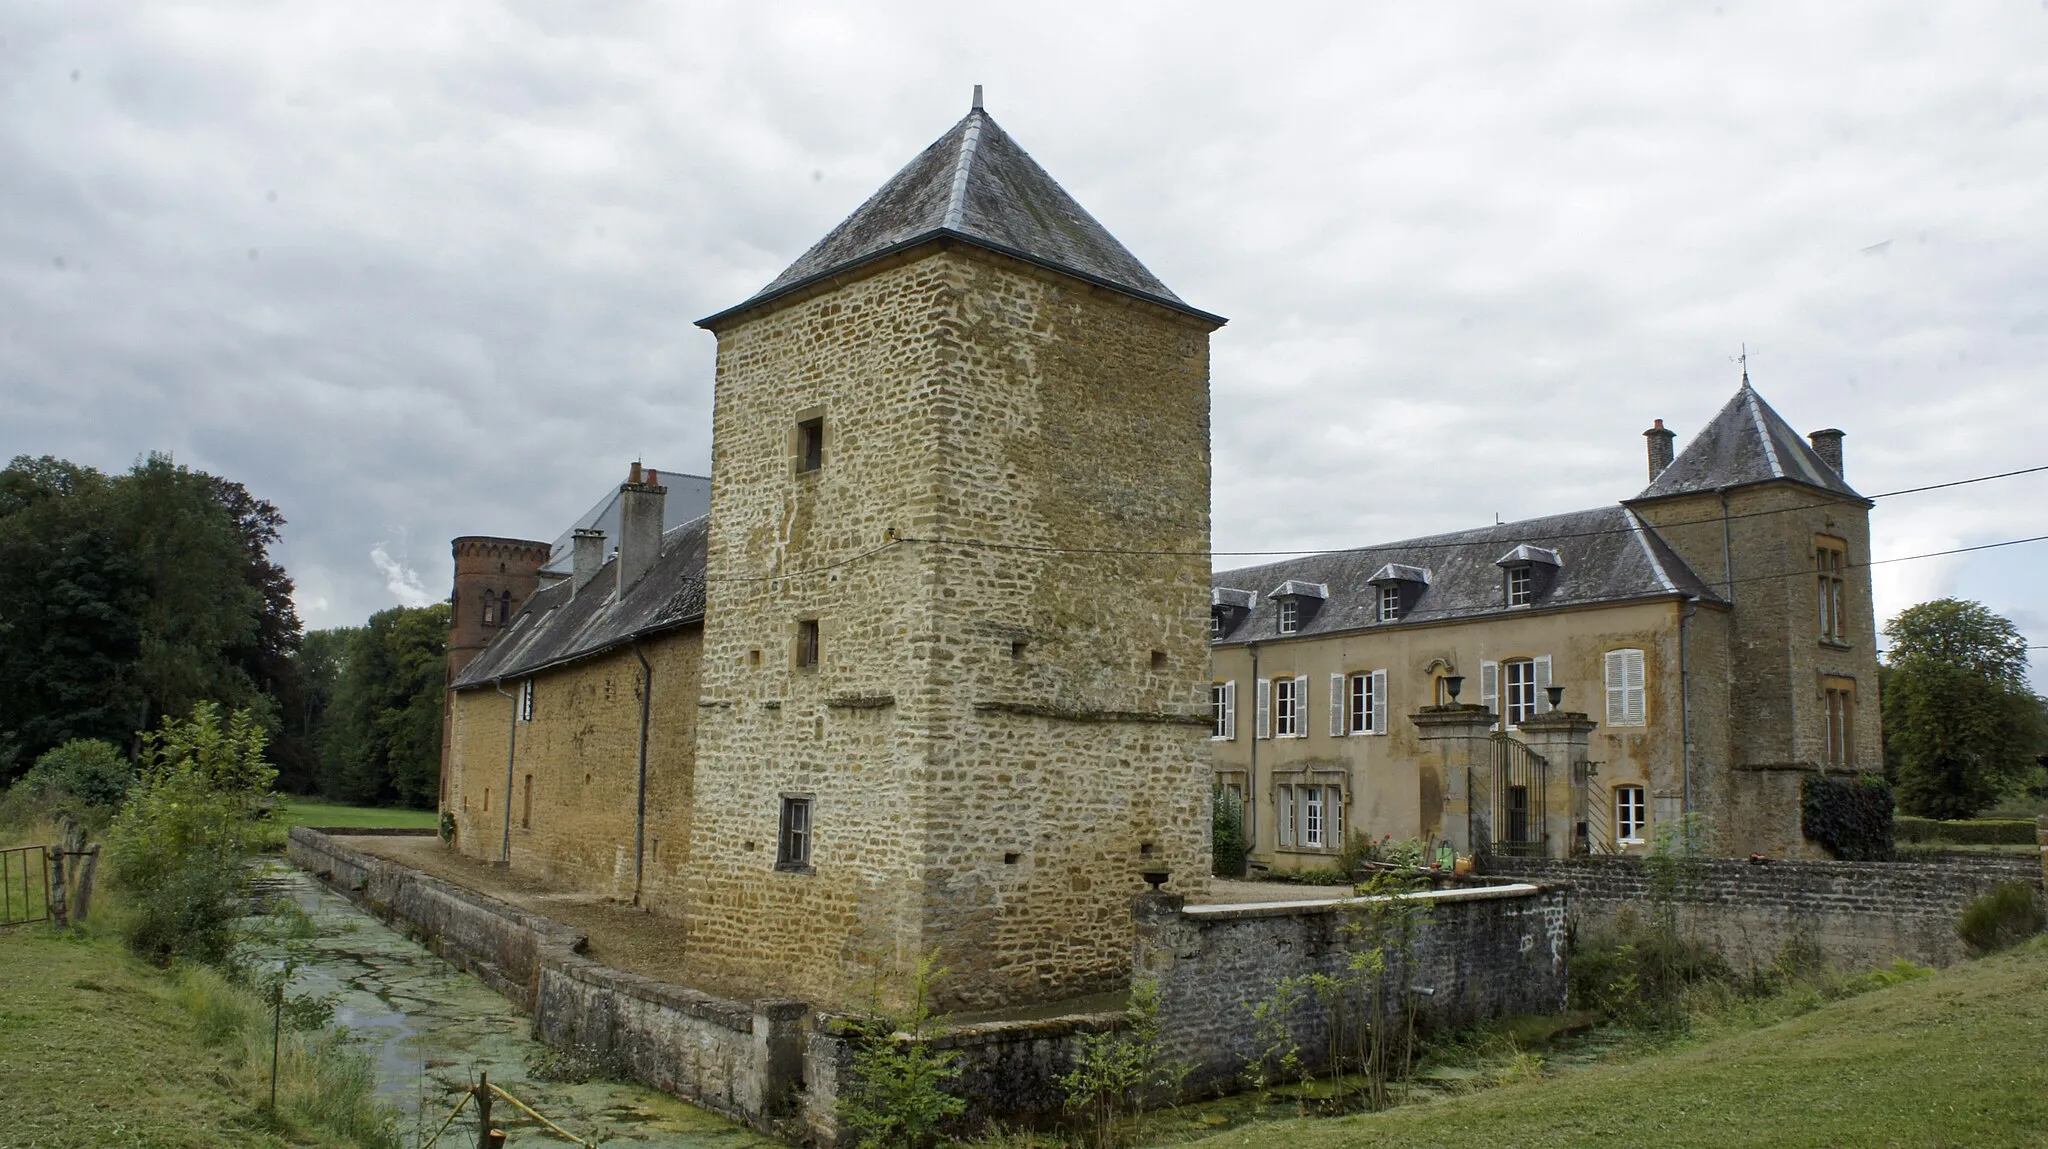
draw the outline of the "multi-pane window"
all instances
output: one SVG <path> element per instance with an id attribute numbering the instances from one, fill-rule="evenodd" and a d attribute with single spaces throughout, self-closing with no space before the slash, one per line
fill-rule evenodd
<path id="1" fill-rule="evenodd" d="M 1625 648 L 1604 652 L 1604 666 L 1606 721 L 1609 726 L 1642 726 L 1646 724 L 1646 702 L 1644 653 L 1641 649 Z"/>
<path id="2" fill-rule="evenodd" d="M 1386 718 L 1386 671 L 1353 673 L 1347 680 L 1348 707 L 1348 720 L 1347 733 L 1352 734 L 1377 734 L 1385 732 Z"/>
<path id="3" fill-rule="evenodd" d="M 1304 732 L 1302 692 L 1299 685 L 1303 680 L 1293 678 L 1279 678 L 1272 682 L 1273 698 L 1272 714 L 1274 738 L 1300 737 Z"/>
<path id="4" fill-rule="evenodd" d="M 526 679 L 521 683 L 518 705 L 519 721 L 524 722 L 530 722 L 533 718 L 535 698 L 535 684 L 533 679 Z"/>
<path id="5" fill-rule="evenodd" d="M 1378 588 L 1378 619 L 1383 622 L 1396 620 L 1400 617 L 1401 592 L 1398 586 L 1386 585 Z"/>
<path id="6" fill-rule="evenodd" d="M 1619 786 L 1614 789 L 1616 842 L 1623 844 L 1641 844 L 1645 839 L 1646 814 L 1645 789 L 1639 786 Z"/>
<path id="7" fill-rule="evenodd" d="M 1816 554 L 1819 634 L 1823 642 L 1846 643 L 1847 624 L 1845 608 L 1846 588 L 1846 544 L 1834 539 L 1821 539 L 1816 541 Z"/>
<path id="8" fill-rule="evenodd" d="M 814 668 L 819 665 L 820 655 L 819 622 L 814 620 L 800 620 L 797 624 L 795 652 L 795 665 L 800 668 Z"/>
<path id="9" fill-rule="evenodd" d="M 782 803 L 776 866 L 777 870 L 807 870 L 811 868 L 813 799 L 809 796 L 796 796 L 784 795 Z"/>
<path id="10" fill-rule="evenodd" d="M 1529 659 L 1515 659 L 1502 664 L 1506 719 L 1509 725 L 1516 726 L 1536 715 L 1538 692 L 1536 661 Z"/>
<path id="11" fill-rule="evenodd" d="M 1234 740 L 1235 681 L 1216 682 L 1211 684 L 1212 738 L 1219 740 Z"/>
<path id="12" fill-rule="evenodd" d="M 1854 685 L 1852 681 L 1839 679 L 1828 679 L 1823 688 L 1824 712 L 1824 765 L 1846 767 L 1855 765 L 1853 737 L 1854 705 Z"/>
<path id="13" fill-rule="evenodd" d="M 1299 604 L 1294 598 L 1284 598 L 1278 601 L 1278 632 L 1283 635 L 1290 635 L 1297 632 L 1299 623 Z"/>
<path id="14" fill-rule="evenodd" d="M 1280 846 L 1304 849 L 1335 849 L 1341 844 L 1343 833 L 1343 801 L 1341 787 L 1333 785 L 1298 785 L 1284 784 L 1276 787 L 1276 828 Z"/>
<path id="15" fill-rule="evenodd" d="M 1506 574 L 1506 591 L 1507 605 L 1511 607 L 1529 605 L 1533 600 L 1533 585 L 1532 572 L 1527 565 L 1509 568 Z"/>
<path id="16" fill-rule="evenodd" d="M 1307 848 L 1322 848 L 1325 844 L 1323 788 L 1319 786 L 1302 787 L 1303 793 L 1302 804 L 1303 808 L 1301 826 L 1302 830 L 1301 845 Z"/>

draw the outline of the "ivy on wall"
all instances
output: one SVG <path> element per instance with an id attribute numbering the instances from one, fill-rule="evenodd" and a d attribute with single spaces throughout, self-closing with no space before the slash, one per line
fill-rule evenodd
<path id="1" fill-rule="evenodd" d="M 1802 780 L 1802 827 L 1805 835 L 1825 848 L 1839 861 L 1880 861 L 1892 858 L 1894 846 L 1894 801 L 1891 787 L 1880 779 L 1868 778 L 1844 782 L 1814 773 Z"/>

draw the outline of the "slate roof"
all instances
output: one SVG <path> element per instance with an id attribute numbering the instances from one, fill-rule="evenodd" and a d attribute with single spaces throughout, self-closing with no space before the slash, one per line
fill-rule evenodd
<path id="1" fill-rule="evenodd" d="M 1855 498 L 1861 498 L 1752 387 L 1745 373 L 1741 388 L 1661 474 L 1635 498 L 1640 500 L 1709 491 L 1775 480 L 1788 480 Z"/>
<path id="2" fill-rule="evenodd" d="M 495 680 L 521 678 L 541 670 L 607 651 L 644 637 L 703 619 L 704 581 L 709 520 L 707 515 L 664 532 L 660 558 L 620 602 L 615 596 L 617 557 L 610 559 L 581 594 L 573 597 L 569 580 L 535 592 L 513 619 L 467 667 L 453 686 L 458 689 L 486 686 Z"/>
<path id="3" fill-rule="evenodd" d="M 1253 611 L 1216 642 L 1221 645 L 1278 639 L 1277 610 L 1269 595 L 1289 580 L 1326 583 L 1330 598 L 1299 626 L 1302 636 L 1524 613 L 1547 608 L 1684 596 L 1719 602 L 1719 598 L 1658 536 L 1625 507 L 1616 505 L 1357 549 L 1331 552 L 1213 574 L 1211 587 L 1250 590 L 1259 596 Z M 1531 607 L 1505 607 L 1503 572 L 1495 563 L 1507 551 L 1522 544 L 1556 550 L 1561 562 L 1553 582 Z M 1370 580 L 1390 563 L 1427 569 L 1430 581 L 1412 607 L 1396 621 L 1378 622 L 1377 596 Z"/>
<path id="4" fill-rule="evenodd" d="M 861 206 L 767 286 L 744 302 L 699 322 L 703 327 L 853 267 L 946 235 L 1071 275 L 1220 324 L 1224 320 L 1186 305 L 1082 207 L 978 106 L 888 181 Z"/>

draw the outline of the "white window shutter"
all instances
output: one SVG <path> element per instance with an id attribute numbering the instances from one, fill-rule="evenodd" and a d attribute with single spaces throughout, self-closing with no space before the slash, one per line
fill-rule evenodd
<path id="1" fill-rule="evenodd" d="M 1225 740 L 1235 740 L 1235 724 L 1236 702 L 1235 693 L 1236 683 L 1233 679 L 1224 683 L 1224 712 L 1223 735 Z"/>
<path id="2" fill-rule="evenodd" d="M 1646 720 L 1646 701 L 1644 651 L 1637 649 L 1624 650 L 1624 721 L 1629 725 L 1642 726 Z"/>
<path id="3" fill-rule="evenodd" d="M 1272 698 L 1271 679 L 1259 678 L 1256 683 L 1255 739 L 1270 739 L 1272 735 Z"/>
<path id="4" fill-rule="evenodd" d="M 1296 737 L 1307 738 L 1309 729 L 1308 685 L 1309 679 L 1307 675 L 1296 675 L 1294 691 L 1295 719 L 1294 731 Z"/>
<path id="5" fill-rule="evenodd" d="M 1498 715 L 1499 711 L 1498 698 L 1498 664 L 1491 661 L 1481 661 L 1481 702 L 1482 706 Z M 1500 724 L 1497 720 L 1496 727 Z"/>
<path id="6" fill-rule="evenodd" d="M 1344 720 L 1346 708 L 1345 690 L 1346 686 L 1346 675 L 1334 672 L 1330 677 L 1330 703 L 1329 732 L 1332 737 L 1344 736 L 1346 732 Z"/>
<path id="7" fill-rule="evenodd" d="M 1627 650 L 1612 650 L 1605 653 L 1603 660 L 1603 675 L 1605 690 L 1606 723 L 1610 726 L 1627 725 L 1626 673 L 1625 669 Z"/>
<path id="8" fill-rule="evenodd" d="M 1371 732 L 1376 735 L 1385 735 L 1388 731 L 1387 670 L 1377 670 L 1371 674 Z"/>
<path id="9" fill-rule="evenodd" d="M 1552 658 L 1548 655 L 1541 655 L 1534 660 L 1537 688 L 1536 713 L 1548 712 L 1551 708 L 1548 699 L 1548 689 L 1552 682 Z"/>
<path id="10" fill-rule="evenodd" d="M 1336 786 L 1329 786 L 1326 791 L 1327 796 L 1325 812 L 1326 826 L 1326 839 L 1332 846 L 1341 849 L 1346 841 L 1346 831 L 1344 819 L 1344 803 L 1341 789 Z"/>

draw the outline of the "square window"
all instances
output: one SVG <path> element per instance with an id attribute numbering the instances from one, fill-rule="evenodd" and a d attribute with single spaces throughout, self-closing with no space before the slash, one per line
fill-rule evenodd
<path id="1" fill-rule="evenodd" d="M 820 643 L 819 624 L 816 619 L 798 621 L 795 643 L 795 665 L 800 669 L 815 669 L 820 663 Z"/>
<path id="2" fill-rule="evenodd" d="M 1278 606 L 1278 632 L 1283 635 L 1291 635 L 1298 631 L 1299 609 L 1298 602 L 1292 598 L 1280 599 Z"/>
<path id="3" fill-rule="evenodd" d="M 821 415 L 801 422 L 797 426 L 796 461 L 798 472 L 811 472 L 821 468 L 824 448 L 824 420 Z"/>
<path id="4" fill-rule="evenodd" d="M 1615 788 L 1615 820 L 1617 843 L 1622 844 L 1640 844 L 1645 840 L 1646 812 L 1645 792 L 1642 786 L 1622 786 Z"/>
<path id="5" fill-rule="evenodd" d="M 782 799 L 776 870 L 809 871 L 811 867 L 813 797 L 806 795 L 796 796 L 784 795 Z"/>
<path id="6" fill-rule="evenodd" d="M 1378 591 L 1378 620 L 1384 622 L 1397 620 L 1400 615 L 1401 595 L 1399 586 L 1381 586 Z"/>

